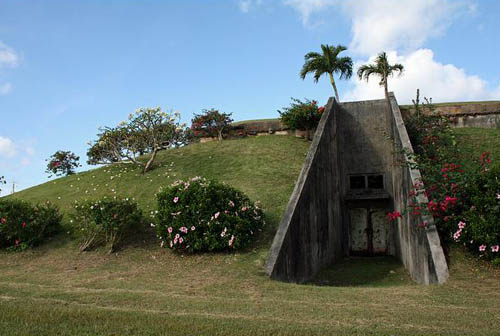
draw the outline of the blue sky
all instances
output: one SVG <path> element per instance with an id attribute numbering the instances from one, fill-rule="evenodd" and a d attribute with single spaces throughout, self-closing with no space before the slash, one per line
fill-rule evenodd
<path id="1" fill-rule="evenodd" d="M 276 110 L 289 104 L 291 97 L 316 99 L 324 103 L 333 93 L 326 76 L 316 85 L 309 76 L 303 82 L 298 75 L 306 52 L 319 50 L 320 44 L 343 44 L 349 48 L 345 54 L 351 56 L 357 66 L 371 60 L 382 50 L 387 51 L 391 61 L 405 64 L 405 74 L 388 83 L 401 104 L 410 102 L 417 88 L 436 101 L 500 100 L 499 36 L 500 1 L 404 0 L 351 1 L 321 0 L 128 1 L 124 0 L 40 1 L 0 0 L 0 175 L 4 175 L 9 183 L 17 182 L 18 190 L 46 181 L 45 159 L 59 149 L 75 151 L 85 163 L 87 143 L 94 139 L 99 126 L 114 126 L 139 107 L 162 106 L 164 110 L 178 110 L 186 123 L 204 108 L 217 108 L 225 112 L 232 112 L 235 120 L 278 117 Z M 381 98 L 383 93 L 376 80 L 366 83 L 354 79 L 337 82 L 342 101 Z"/>

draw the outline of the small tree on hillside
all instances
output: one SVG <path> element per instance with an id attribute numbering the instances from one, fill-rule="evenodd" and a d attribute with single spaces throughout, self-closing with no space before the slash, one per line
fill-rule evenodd
<path id="1" fill-rule="evenodd" d="M 2 186 L 2 185 L 8 183 L 5 181 L 5 177 L 4 176 L 0 176 L 0 187 Z M 2 190 L 1 188 L 0 188 L 0 195 Z"/>
<path id="2" fill-rule="evenodd" d="M 229 130 L 231 126 L 230 125 L 233 120 L 231 117 L 233 113 L 220 113 L 217 109 L 212 109 L 208 110 L 204 109 L 201 114 L 195 114 L 192 120 L 192 126 L 191 128 L 195 135 L 201 134 L 205 134 L 212 137 L 217 137 L 219 141 L 223 140 L 223 133 Z"/>
<path id="3" fill-rule="evenodd" d="M 180 124 L 180 116 L 179 112 L 171 113 L 162 112 L 160 107 L 154 108 L 141 108 L 136 110 L 135 113 L 129 115 L 128 121 L 124 121 L 118 126 L 114 128 L 107 127 L 99 129 L 98 140 L 89 144 L 91 146 L 87 152 L 89 164 L 106 164 L 125 161 L 131 162 L 142 168 L 144 174 L 151 169 L 155 159 L 159 150 L 183 145 L 188 142 L 188 133 L 185 128 L 185 124 Z M 145 161 L 139 157 L 145 154 L 150 154 L 149 158 Z"/>
<path id="4" fill-rule="evenodd" d="M 75 169 L 81 166 L 79 163 L 79 157 L 70 151 L 64 151 L 60 150 L 56 152 L 48 159 L 45 161 L 48 161 L 47 168 L 45 172 L 49 174 L 49 178 L 53 176 L 63 176 L 61 175 L 67 176 L 75 173 Z"/>
<path id="5" fill-rule="evenodd" d="M 283 107 L 282 110 L 278 110 L 282 122 L 292 130 L 306 130 L 308 139 L 312 138 L 311 130 L 317 127 L 325 107 L 318 107 L 317 102 L 314 100 L 305 99 L 304 102 L 298 99 L 292 97 L 292 102 L 289 107 Z"/>

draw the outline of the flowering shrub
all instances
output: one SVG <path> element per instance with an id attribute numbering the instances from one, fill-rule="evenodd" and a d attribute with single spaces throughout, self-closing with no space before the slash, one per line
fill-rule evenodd
<path id="1" fill-rule="evenodd" d="M 500 264 L 497 248 L 500 242 L 500 187 L 500 168 L 490 169 L 491 160 L 487 152 L 481 154 L 480 160 L 464 168 L 449 123 L 449 119 L 432 113 L 433 111 L 432 101 L 427 99 L 423 107 L 430 110 L 423 115 L 419 104 L 417 91 L 417 99 L 414 103 L 417 112 L 406 120 L 406 125 L 415 153 L 414 160 L 417 168 L 422 172 L 423 182 L 426 188 L 425 193 L 429 201 L 424 205 L 416 203 L 416 194 L 424 186 L 420 183 L 410 192 L 409 209 L 410 215 L 417 216 L 428 214 L 433 217 L 444 248 L 454 242 L 461 242 L 472 251 L 495 260 Z"/>
<path id="2" fill-rule="evenodd" d="M 79 163 L 79 156 L 76 156 L 73 152 L 69 151 L 65 151 L 59 150 L 53 154 L 50 158 L 45 161 L 48 161 L 46 173 L 50 174 L 49 178 L 53 176 L 62 176 L 62 175 L 66 176 L 71 175 L 75 173 L 75 169 L 81 166 Z"/>
<path id="3" fill-rule="evenodd" d="M 283 111 L 278 110 L 280 117 L 281 121 L 291 129 L 294 130 L 296 129 L 301 130 L 311 130 L 315 128 L 318 124 L 325 107 L 318 107 L 316 100 L 311 100 L 306 99 L 304 103 L 298 99 L 292 98 L 292 102 L 290 106 L 282 109 Z"/>
<path id="4" fill-rule="evenodd" d="M 264 224 L 262 211 L 257 203 L 251 204 L 249 198 L 239 191 L 227 185 L 197 177 L 183 181 L 179 181 L 157 194 L 158 207 L 157 222 L 157 233 L 162 245 L 177 251 L 195 252 L 210 251 L 220 251 L 238 249 L 247 246 Z"/>
<path id="5" fill-rule="evenodd" d="M 500 254 L 499 250 L 500 240 L 500 167 L 497 166 L 480 174 L 475 175 L 467 185 L 466 190 L 469 197 L 468 207 L 462 214 L 462 220 L 456 223 L 455 231 L 452 238 L 457 242 L 461 242 L 471 250 L 493 260 L 500 264 Z"/>
<path id="6" fill-rule="evenodd" d="M 218 141 L 223 141 L 223 134 L 227 132 L 231 129 L 231 124 L 233 120 L 231 117 L 233 113 L 221 113 L 215 109 L 209 109 L 211 110 L 204 109 L 201 114 L 195 114 L 192 120 L 192 124 L 191 129 L 195 137 L 196 136 L 204 136 L 217 137 Z"/>
<path id="7" fill-rule="evenodd" d="M 136 203 L 126 199 L 116 200 L 100 199 L 102 200 L 86 201 L 82 203 L 75 202 L 74 208 L 76 212 L 71 215 L 71 221 L 76 223 L 78 235 L 80 236 L 80 251 L 88 250 L 102 244 L 107 244 L 110 253 L 114 251 L 124 236 L 135 233 L 140 227 L 143 222 L 143 218 L 142 213 Z"/>
<path id="8" fill-rule="evenodd" d="M 24 201 L 15 199 L 4 199 L 0 201 L 0 248 L 9 248 L 21 250 L 38 245 L 54 235 L 59 231 L 62 217 L 57 208 L 49 202 L 41 205 L 33 205 Z"/>

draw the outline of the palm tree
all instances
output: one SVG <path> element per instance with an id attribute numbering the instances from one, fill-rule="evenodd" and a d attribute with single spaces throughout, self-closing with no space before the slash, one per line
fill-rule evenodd
<path id="1" fill-rule="evenodd" d="M 388 62 L 387 55 L 385 52 L 381 52 L 377 57 L 374 64 L 367 64 L 363 65 L 358 69 L 357 74 L 360 80 L 364 78 L 368 82 L 370 76 L 373 74 L 377 75 L 381 77 L 379 84 L 380 86 L 384 86 L 385 94 L 386 98 L 388 98 L 388 86 L 387 81 L 389 76 L 392 76 L 395 71 L 399 71 L 399 75 L 403 73 L 404 66 L 398 63 L 391 66 Z"/>
<path id="2" fill-rule="evenodd" d="M 300 73 L 301 78 L 304 79 L 308 73 L 313 72 L 314 74 L 314 81 L 317 82 L 322 75 L 326 73 L 328 74 L 336 96 L 336 100 L 339 101 L 338 93 L 333 75 L 335 73 L 340 75 L 340 79 L 349 79 L 352 75 L 352 61 L 350 57 L 342 57 L 338 58 L 338 54 L 348 49 L 344 46 L 340 45 L 336 46 L 322 45 L 321 44 L 322 54 L 315 52 L 310 52 L 305 55 L 305 62 Z"/>

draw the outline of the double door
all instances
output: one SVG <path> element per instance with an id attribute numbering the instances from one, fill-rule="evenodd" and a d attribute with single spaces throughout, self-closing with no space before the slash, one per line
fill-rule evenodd
<path id="1" fill-rule="evenodd" d="M 390 222 L 386 219 L 385 210 L 378 208 L 349 208 L 350 226 L 350 252 L 354 255 L 382 255 L 387 254 L 388 250 L 389 232 L 389 228 Z"/>

